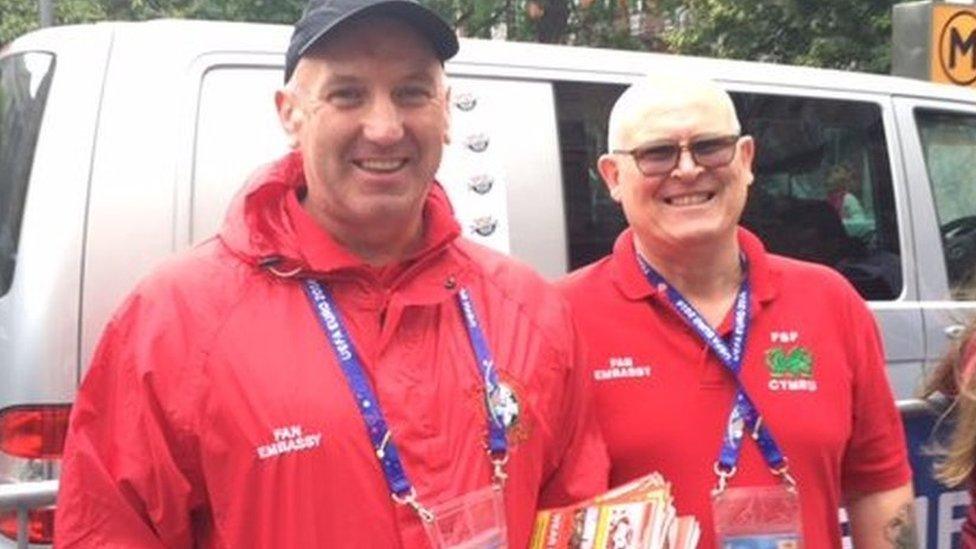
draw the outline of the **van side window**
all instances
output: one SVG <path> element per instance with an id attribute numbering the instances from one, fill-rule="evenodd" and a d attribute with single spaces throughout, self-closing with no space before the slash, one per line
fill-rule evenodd
<path id="1" fill-rule="evenodd" d="M 976 157 L 976 115 L 925 110 L 916 110 L 915 115 L 927 171 L 933 195 L 939 224 L 950 291 L 953 299 L 962 300 L 976 300 L 976 178 L 973 174 L 973 162 Z"/>
<path id="2" fill-rule="evenodd" d="M 54 56 L 48 53 L 28 52 L 0 58 L 0 297 L 8 292 L 12 283 L 23 210 L 34 157 L 34 153 L 54 66 Z"/>
<path id="3" fill-rule="evenodd" d="M 743 224 L 760 236 L 769 251 L 829 266 L 843 274 L 866 300 L 894 300 L 902 291 L 902 270 L 892 181 L 880 106 L 873 103 L 845 100 L 759 94 L 734 93 L 733 97 L 745 133 L 753 136 L 756 142 L 755 178 L 743 217 Z"/>
<path id="4" fill-rule="evenodd" d="M 732 92 L 744 133 L 754 136 L 758 146 L 754 166 L 755 178 L 743 217 L 743 224 L 761 237 L 771 252 L 828 265 L 843 274 L 867 300 L 894 300 L 902 291 L 902 273 L 892 182 L 880 107 L 874 103 L 752 93 Z M 607 120 L 611 106 L 625 86 L 587 83 L 559 82 L 555 85 L 568 233 L 570 269 L 578 268 L 609 253 L 617 235 L 627 224 L 618 205 L 611 200 L 596 170 L 596 160 L 607 148 Z"/>
<path id="5" fill-rule="evenodd" d="M 610 252 L 617 236 L 626 226 L 626 221 L 618 204 L 611 199 L 596 167 L 599 156 L 607 151 L 607 129 L 609 114 L 614 102 L 625 90 L 627 86 L 587 83 L 555 82 L 554 89 L 561 156 L 563 192 L 567 227 L 568 253 L 568 269 L 572 270 L 597 260 Z"/>

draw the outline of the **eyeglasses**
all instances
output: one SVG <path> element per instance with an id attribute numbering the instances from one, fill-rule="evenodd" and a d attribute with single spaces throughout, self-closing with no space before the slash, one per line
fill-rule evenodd
<path id="1" fill-rule="evenodd" d="M 613 154 L 627 154 L 633 158 L 638 169 L 644 176 L 652 176 L 663 175 L 672 171 L 678 164 L 682 151 L 688 150 L 695 163 L 704 168 L 717 168 L 729 165 L 735 156 L 736 147 L 741 135 L 729 135 L 693 141 L 687 144 L 671 143 L 662 143 L 644 147 L 640 147 L 629 150 L 613 150 Z"/>

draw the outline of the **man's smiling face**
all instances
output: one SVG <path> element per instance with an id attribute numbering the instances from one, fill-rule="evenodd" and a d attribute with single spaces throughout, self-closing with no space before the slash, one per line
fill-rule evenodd
<path id="1" fill-rule="evenodd" d="M 734 236 L 747 196 L 747 191 L 752 179 L 753 141 L 748 137 L 742 137 L 734 145 L 734 156 L 728 165 L 708 169 L 696 163 L 688 150 L 682 150 L 675 166 L 664 174 L 644 175 L 638 168 L 634 158 L 626 154 L 606 154 L 600 160 L 601 171 L 614 199 L 620 202 L 630 225 L 635 228 L 645 245 L 672 248 L 710 242 Z M 731 104 L 720 90 L 673 88 L 664 87 L 651 93 L 639 92 L 632 98 L 618 127 L 615 149 L 626 150 L 671 144 L 688 145 L 699 141 L 736 135 L 739 131 Z"/>
<path id="2" fill-rule="evenodd" d="M 371 18 L 348 24 L 320 47 L 299 62 L 290 88 L 296 122 L 289 134 L 303 155 L 308 188 L 307 200 L 314 209 L 344 224 L 400 223 L 420 215 L 425 197 L 439 165 L 448 133 L 449 110 L 442 66 L 428 42 L 409 26 L 389 19 Z"/>

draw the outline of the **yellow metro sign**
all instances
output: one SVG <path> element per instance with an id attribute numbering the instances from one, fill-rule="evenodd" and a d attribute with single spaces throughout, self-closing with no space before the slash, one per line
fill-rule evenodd
<path id="1" fill-rule="evenodd" d="M 976 82 L 976 7 L 947 4 L 932 5 L 932 36 L 930 69 L 932 81 L 973 87 Z"/>

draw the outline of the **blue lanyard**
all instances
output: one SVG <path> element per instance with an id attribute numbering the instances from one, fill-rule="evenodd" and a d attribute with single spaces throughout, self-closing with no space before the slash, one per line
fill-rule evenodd
<path id="1" fill-rule="evenodd" d="M 501 398 L 501 388 L 492 357 L 481 328 L 471 299 L 467 289 L 461 288 L 456 296 L 468 334 L 470 343 L 476 359 L 483 380 L 485 391 L 485 402 L 488 414 L 488 444 L 489 452 L 493 458 L 503 458 L 507 453 L 507 443 L 504 419 L 498 411 Z"/>
<path id="2" fill-rule="evenodd" d="M 663 288 L 670 302 L 681 317 L 711 349 L 719 360 L 734 377 L 737 387 L 734 403 L 729 416 L 715 470 L 719 477 L 719 491 L 723 490 L 728 479 L 734 475 L 741 450 L 743 435 L 746 429 L 750 430 L 752 438 L 756 440 L 767 466 L 790 484 L 794 483 L 787 470 L 786 460 L 740 380 L 739 375 L 743 361 L 749 323 L 749 299 L 750 291 L 748 276 L 745 276 L 735 299 L 733 325 L 730 344 L 725 341 L 704 319 L 696 309 L 641 256 L 637 254 L 639 265 L 649 283 L 654 287 Z M 743 259 L 743 272 L 747 273 L 746 264 Z"/>
<path id="3" fill-rule="evenodd" d="M 359 354 L 346 328 L 334 299 L 327 287 L 317 281 L 304 280 L 304 289 L 332 348 L 360 411 L 373 447 L 384 473 L 392 498 L 398 503 L 408 505 L 414 509 L 424 521 L 431 522 L 434 518 L 432 513 L 417 501 L 416 493 L 406 474 L 374 390 L 364 372 Z M 484 383 L 489 435 L 488 439 L 489 457 L 493 465 L 496 485 L 500 486 L 505 479 L 504 466 L 507 461 L 507 443 L 504 421 L 492 403 L 500 397 L 501 388 L 492 358 L 467 290 L 461 289 L 457 295 L 457 300 Z"/>

